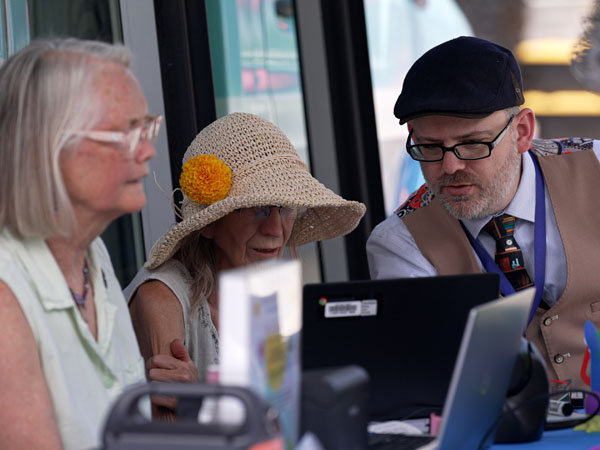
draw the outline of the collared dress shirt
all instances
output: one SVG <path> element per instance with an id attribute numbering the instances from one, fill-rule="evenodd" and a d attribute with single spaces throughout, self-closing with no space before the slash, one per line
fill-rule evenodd
<path id="1" fill-rule="evenodd" d="M 436 276 L 437 272 L 433 266 L 422 254 L 404 223 L 396 214 L 390 216 L 374 228 L 367 242 L 367 253 L 371 278 L 376 279 Z M 532 281 L 535 276 L 534 251 L 535 178 L 535 168 L 530 156 L 524 153 L 521 178 L 516 194 L 505 210 L 499 211 L 496 215 L 507 213 L 516 217 L 514 236 L 522 251 L 525 265 Z M 546 244 L 546 269 L 543 299 L 549 307 L 553 306 L 563 293 L 566 283 L 566 261 L 562 243 L 547 190 L 545 190 Z M 481 219 L 463 220 L 464 225 L 482 245 L 493 260 L 495 251 L 495 239 L 481 229 L 493 216 L 487 216 Z M 600 141 L 594 141 L 594 153 L 600 161 Z"/>
<path id="2" fill-rule="evenodd" d="M 70 293 L 64 277 L 44 240 L 40 239 L 19 239 L 5 228 L 0 233 L 0 278 L 8 285 L 19 302 L 35 339 L 41 364 L 50 394 L 63 446 L 67 450 L 99 448 L 101 444 L 101 434 L 109 408 L 126 386 L 145 381 L 144 362 L 139 351 L 126 303 L 113 270 L 107 250 L 99 237 L 92 243 L 86 255 L 97 314 L 97 340 L 93 337 L 88 326 L 79 313 Z M 4 405 L 15 408 L 19 405 Z"/>

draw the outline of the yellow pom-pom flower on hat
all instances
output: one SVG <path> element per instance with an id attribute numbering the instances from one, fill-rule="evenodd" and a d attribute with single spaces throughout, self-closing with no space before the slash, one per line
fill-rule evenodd
<path id="1" fill-rule="evenodd" d="M 183 166 L 179 182 L 182 190 L 186 196 L 199 205 L 207 205 L 222 200 L 227 194 L 231 186 L 231 170 L 226 164 L 214 155 L 198 155 L 188 160 Z"/>

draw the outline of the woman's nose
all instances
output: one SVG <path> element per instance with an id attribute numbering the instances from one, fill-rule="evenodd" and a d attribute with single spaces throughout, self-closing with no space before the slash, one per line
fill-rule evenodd
<path id="1" fill-rule="evenodd" d="M 147 140 L 140 140 L 140 141 L 134 151 L 134 158 L 139 162 L 144 162 L 149 160 L 153 158 L 156 154 L 156 150 L 153 143 Z"/>
<path id="2" fill-rule="evenodd" d="M 274 236 L 279 236 L 283 234 L 283 220 L 280 214 L 279 208 L 272 207 L 269 215 L 261 224 L 260 229 L 263 234 Z"/>

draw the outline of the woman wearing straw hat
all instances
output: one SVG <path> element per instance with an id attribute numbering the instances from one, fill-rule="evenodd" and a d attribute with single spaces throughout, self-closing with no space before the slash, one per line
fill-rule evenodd
<path id="1" fill-rule="evenodd" d="M 215 121 L 199 133 L 185 153 L 180 183 L 184 196 L 181 209 L 182 221 L 173 226 L 152 248 L 149 259 L 125 291 L 143 356 L 150 359 L 147 364 L 149 378 L 155 380 L 204 380 L 207 366 L 218 363 L 218 299 L 216 282 L 219 271 L 275 257 L 281 257 L 287 247 L 293 257 L 295 248 L 304 244 L 347 234 L 355 228 L 365 212 L 363 203 L 344 200 L 313 178 L 288 139 L 277 126 L 253 114 L 233 113 Z"/>

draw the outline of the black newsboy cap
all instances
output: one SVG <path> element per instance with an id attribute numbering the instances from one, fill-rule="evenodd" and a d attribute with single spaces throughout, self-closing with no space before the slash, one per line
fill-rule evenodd
<path id="1" fill-rule="evenodd" d="M 443 43 L 429 50 L 418 59 L 409 70 L 404 80 L 402 91 L 395 104 L 394 113 L 401 125 L 414 118 L 430 115 L 445 115 L 472 118 L 484 117 L 496 111 L 524 104 L 521 73 L 517 62 L 511 51 L 492 42 L 477 38 L 463 36 Z"/>

